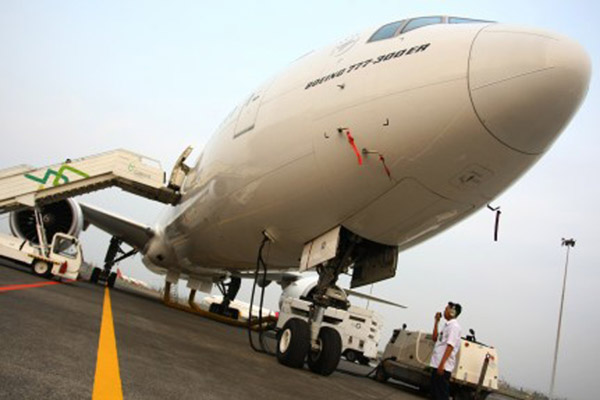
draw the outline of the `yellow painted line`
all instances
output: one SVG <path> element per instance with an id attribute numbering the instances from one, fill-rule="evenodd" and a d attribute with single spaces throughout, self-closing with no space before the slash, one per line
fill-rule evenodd
<path id="1" fill-rule="evenodd" d="M 92 400 L 100 400 L 105 399 L 116 400 L 123 399 L 121 380 L 120 376 L 117 352 L 112 313 L 109 289 L 105 287 L 105 292 L 99 342 Z"/>

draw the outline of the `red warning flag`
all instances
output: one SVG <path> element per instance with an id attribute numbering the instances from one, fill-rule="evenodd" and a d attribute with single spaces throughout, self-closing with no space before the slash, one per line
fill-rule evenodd
<path id="1" fill-rule="evenodd" d="M 360 153 L 355 143 L 355 141 L 349 129 L 346 129 L 346 135 L 349 143 L 352 147 L 356 156 L 357 156 L 359 166 L 360 165 L 362 165 L 362 158 Z"/>

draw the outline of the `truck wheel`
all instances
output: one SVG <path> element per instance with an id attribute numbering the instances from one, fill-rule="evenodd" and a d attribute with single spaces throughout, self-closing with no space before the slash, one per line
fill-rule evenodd
<path id="1" fill-rule="evenodd" d="M 285 323 L 278 341 L 277 348 L 277 359 L 282 364 L 294 368 L 302 368 L 305 359 L 310 347 L 310 331 L 308 323 L 297 318 L 292 318 Z"/>
<path id="2" fill-rule="evenodd" d="M 115 284 L 115 282 L 117 278 L 117 274 L 115 272 L 111 272 L 107 280 L 107 285 L 109 288 L 113 288 Z"/>
<path id="3" fill-rule="evenodd" d="M 383 364 L 379 364 L 376 370 L 375 376 L 375 380 L 379 382 L 384 383 L 389 379 L 389 377 L 384 370 Z"/>
<path id="4" fill-rule="evenodd" d="M 361 355 L 358 360 L 359 364 L 367 366 L 370 362 L 370 360 L 369 358 L 364 356 L 365 355 Z"/>
<path id="5" fill-rule="evenodd" d="M 32 268 L 32 272 L 36 275 L 41 277 L 48 278 L 52 276 L 51 270 L 51 266 L 47 262 L 39 260 L 38 260 L 33 263 Z"/>
<path id="6" fill-rule="evenodd" d="M 456 400 L 474 400 L 475 398 L 475 391 L 465 388 L 457 388 L 453 398 Z"/>
<path id="7" fill-rule="evenodd" d="M 357 359 L 356 353 L 352 350 L 348 350 L 345 352 L 345 356 L 346 360 L 352 363 L 354 363 Z"/>
<path id="8" fill-rule="evenodd" d="M 99 268 L 95 267 L 96 268 L 93 268 L 90 278 L 90 282 L 95 284 L 99 282 L 98 281 L 101 271 Z"/>
<path id="9" fill-rule="evenodd" d="M 317 352 L 310 351 L 308 355 L 308 365 L 311 370 L 316 373 L 325 376 L 331 375 L 336 369 L 340 361 L 342 345 L 340 335 L 334 328 L 328 327 L 322 327 L 319 333 L 320 350 Z"/>

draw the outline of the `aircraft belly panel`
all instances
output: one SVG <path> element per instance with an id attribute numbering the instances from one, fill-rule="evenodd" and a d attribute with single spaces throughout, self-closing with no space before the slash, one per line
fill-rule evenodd
<path id="1" fill-rule="evenodd" d="M 392 245 L 402 245 L 413 240 L 417 240 L 421 236 L 434 232 L 455 222 L 463 216 L 465 212 L 469 211 L 473 206 L 445 199 L 429 190 L 414 178 L 405 178 L 391 190 L 345 221 L 343 225 L 352 231 L 368 239 L 381 243 Z"/>

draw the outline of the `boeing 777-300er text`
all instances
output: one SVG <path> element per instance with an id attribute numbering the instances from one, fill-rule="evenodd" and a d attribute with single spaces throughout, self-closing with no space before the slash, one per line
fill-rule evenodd
<path id="1" fill-rule="evenodd" d="M 339 344 L 319 337 L 325 309 L 347 307 L 346 295 L 334 285 L 340 273 L 351 271 L 353 288 L 394 276 L 398 253 L 452 226 L 491 201 L 512 184 L 539 159 L 569 123 L 587 93 L 591 70 L 589 57 L 578 43 L 552 32 L 479 20 L 440 16 L 432 16 L 397 21 L 359 33 L 294 61 L 286 70 L 254 91 L 227 116 L 188 172 L 179 200 L 153 228 L 69 199 L 73 220 L 65 225 L 80 228 L 84 222 L 95 225 L 139 250 L 148 269 L 166 275 L 167 283 L 186 278 L 192 290 L 207 290 L 215 283 L 230 281 L 227 299 L 235 297 L 241 277 L 251 275 L 260 259 L 266 262 L 269 273 L 316 269 L 320 279 L 308 299 L 314 304 L 309 320 L 289 324 L 280 336 L 278 348 L 281 363 L 298 367 L 297 359 L 311 358 L 311 369 L 325 375 L 332 372 L 331 358 L 339 358 Z M 13 232 L 23 235 L 28 218 L 18 218 L 20 211 L 13 213 Z"/>

